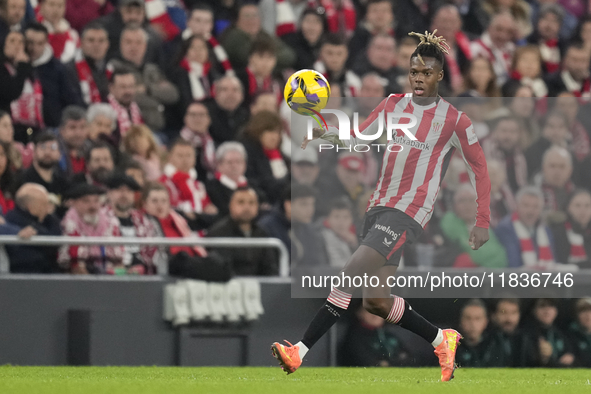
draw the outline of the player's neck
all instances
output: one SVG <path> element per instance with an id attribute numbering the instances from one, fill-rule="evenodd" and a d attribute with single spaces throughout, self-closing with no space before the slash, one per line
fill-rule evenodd
<path id="1" fill-rule="evenodd" d="M 418 97 L 413 94 L 412 99 L 413 103 L 414 103 L 421 106 L 428 106 L 432 104 L 437 101 L 438 101 L 439 97 L 440 96 L 436 93 L 435 92 L 435 96 L 423 97 Z"/>

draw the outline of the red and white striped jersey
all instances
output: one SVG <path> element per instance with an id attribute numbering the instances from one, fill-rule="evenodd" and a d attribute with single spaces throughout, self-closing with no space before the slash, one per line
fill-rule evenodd
<path id="1" fill-rule="evenodd" d="M 430 219 L 444 173 L 451 156 L 456 148 L 461 152 L 467 167 L 470 180 L 476 190 L 478 207 L 475 226 L 488 228 L 490 219 L 490 183 L 484 154 L 478 141 L 469 117 L 442 98 L 428 106 L 418 105 L 412 101 L 412 94 L 393 94 L 382 101 L 379 105 L 359 127 L 359 132 L 365 135 L 372 135 L 379 131 L 380 116 L 384 116 L 383 123 L 385 133 L 388 113 L 412 113 L 417 119 L 416 125 L 407 129 L 417 140 L 411 140 L 402 130 L 394 129 L 392 138 L 387 144 L 384 150 L 384 157 L 376 188 L 369 201 L 368 209 L 381 206 L 394 208 L 404 212 L 424 227 Z M 368 143 L 357 139 L 352 131 L 351 141 L 343 141 L 349 145 Z M 410 118 L 400 118 L 399 124 L 410 123 Z M 401 145 L 398 147 L 388 148 L 393 145 Z"/>

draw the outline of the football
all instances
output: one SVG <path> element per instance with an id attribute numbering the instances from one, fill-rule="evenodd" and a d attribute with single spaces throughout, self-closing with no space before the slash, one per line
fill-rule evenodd
<path id="1" fill-rule="evenodd" d="M 297 113 L 303 115 L 313 115 L 319 112 L 325 107 L 330 96 L 330 87 L 328 82 L 322 74 L 314 70 L 306 69 L 295 72 L 289 77 L 284 89 L 284 95 L 286 102 L 291 109 Z"/>

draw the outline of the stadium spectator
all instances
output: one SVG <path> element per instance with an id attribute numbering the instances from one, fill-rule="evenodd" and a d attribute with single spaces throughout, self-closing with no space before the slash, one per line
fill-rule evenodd
<path id="1" fill-rule="evenodd" d="M 349 42 L 349 58 L 347 64 L 351 69 L 357 63 L 359 59 L 363 57 L 367 49 L 372 38 L 379 35 L 386 35 L 394 37 L 394 33 L 393 26 L 394 22 L 393 3 L 387 0 L 371 0 L 367 2 L 365 18 L 359 23 L 354 33 Z"/>
<path id="2" fill-rule="evenodd" d="M 79 173 L 72 177 L 72 184 L 85 183 L 92 185 L 104 186 L 106 181 L 112 176 L 115 169 L 115 161 L 113 156 L 113 152 L 108 144 L 99 142 L 89 148 L 85 155 L 86 169 L 84 173 Z"/>
<path id="3" fill-rule="evenodd" d="M 278 83 L 273 77 L 273 70 L 277 62 L 276 45 L 271 39 L 259 38 L 251 44 L 246 67 L 237 71 L 236 75 L 240 80 L 244 89 L 244 100 L 246 104 L 250 104 L 255 96 L 260 93 L 270 91 L 275 93 L 279 102 L 282 92 Z"/>
<path id="4" fill-rule="evenodd" d="M 535 111 L 536 102 L 534 93 L 531 87 L 524 85 L 520 83 L 513 86 L 504 85 L 502 89 L 502 97 L 514 97 L 507 100 L 509 102 L 507 106 L 510 115 L 514 116 L 520 122 L 520 145 L 521 149 L 526 149 L 538 138 L 541 133 Z"/>
<path id="5" fill-rule="evenodd" d="M 63 235 L 77 237 L 91 236 L 106 237 L 121 237 L 118 220 L 101 209 L 101 197 L 105 191 L 98 186 L 86 183 L 79 183 L 69 190 L 67 198 L 72 201 L 71 207 L 67 212 L 61 224 Z M 64 245 L 59 248 L 58 262 L 62 270 L 76 274 L 122 274 L 126 272 L 123 263 L 124 250 L 123 246 L 79 245 Z"/>
<path id="6" fill-rule="evenodd" d="M 290 232 L 291 244 L 292 267 L 304 266 L 315 267 L 326 266 L 329 261 L 321 233 L 313 224 L 313 222 L 316 201 L 316 190 L 309 186 L 295 184 L 291 189 L 291 202 L 287 204 L 285 212 L 286 216 L 291 222 L 291 230 Z"/>
<path id="7" fill-rule="evenodd" d="M 258 5 L 246 3 L 239 6 L 238 16 L 234 26 L 226 31 L 222 37 L 221 43 L 228 54 L 231 63 L 235 69 L 241 69 L 246 68 L 251 46 L 257 39 L 264 39 L 274 41 L 277 49 L 277 70 L 283 70 L 292 66 L 295 61 L 295 53 L 290 47 L 278 38 L 270 35 L 261 28 L 261 19 Z"/>
<path id="8" fill-rule="evenodd" d="M 211 201 L 202 182 L 197 179 L 197 174 L 195 169 L 196 157 L 194 149 L 190 143 L 182 139 L 177 139 L 170 148 L 168 162 L 164 167 L 162 176 L 160 180 L 167 188 L 170 194 L 170 202 L 173 207 L 181 212 L 191 221 L 199 220 L 205 227 L 209 226 L 215 218 L 213 217 L 218 214 L 218 209 Z"/>
<path id="9" fill-rule="evenodd" d="M 214 81 L 219 74 L 211 65 L 208 45 L 206 40 L 202 36 L 196 35 L 188 38 L 183 42 L 176 62 L 176 66 L 170 73 L 171 81 L 178 87 L 180 95 L 179 100 L 173 110 L 173 115 L 169 117 L 168 126 L 173 129 L 177 129 L 181 127 L 180 121 L 185 114 L 191 103 L 203 101 L 212 97 L 213 91 L 212 86 Z"/>
<path id="10" fill-rule="evenodd" d="M 61 159 L 58 166 L 67 177 L 77 174 L 86 172 L 86 165 L 84 147 L 89 135 L 88 124 L 85 111 L 82 107 L 74 106 L 70 106 L 64 109 L 59 130 L 59 138 L 61 154 Z"/>
<path id="11" fill-rule="evenodd" d="M 405 74 L 401 69 L 397 68 L 394 64 L 396 57 L 396 46 L 394 38 L 386 34 L 382 34 L 372 37 L 364 54 L 351 66 L 353 71 L 359 75 L 365 75 L 369 73 L 376 73 L 381 77 L 388 81 L 386 90 L 386 94 L 397 93 L 401 92 L 402 88 L 398 83 L 400 77 Z"/>
<path id="12" fill-rule="evenodd" d="M 579 23 L 572 37 L 571 42 L 583 45 L 587 50 L 591 52 L 591 15 L 586 15 L 579 19 Z"/>
<path id="13" fill-rule="evenodd" d="M 118 222 L 120 231 L 122 237 L 156 237 L 158 234 L 153 222 L 142 211 L 134 209 L 135 196 L 135 192 L 139 191 L 140 187 L 134 179 L 124 174 L 114 174 L 106 183 L 108 188 L 107 197 L 107 204 L 103 209 L 106 211 L 107 215 L 114 216 Z M 159 262 L 158 258 L 159 254 L 159 248 L 151 245 L 124 245 L 123 263 L 128 273 L 132 274 L 147 275 L 157 274 Z"/>
<path id="14" fill-rule="evenodd" d="M 19 231 L 18 235 L 22 238 L 28 238 L 33 235 L 48 236 L 60 236 L 61 232 L 59 220 L 50 213 L 50 201 L 48 193 L 43 186 L 32 183 L 27 183 L 20 187 L 15 196 L 16 205 L 14 209 L 6 214 L 6 222 L 10 225 L 16 226 Z M 57 256 L 58 247 L 52 246 L 12 245 L 6 245 L 6 251 L 9 257 L 11 273 L 58 273 Z"/>
<path id="15" fill-rule="evenodd" d="M 577 26 L 577 18 L 573 13 L 573 12 L 579 15 L 586 6 L 579 1 L 551 0 L 543 0 L 536 2 L 528 2 L 532 8 L 532 21 L 537 20 L 540 10 L 544 5 L 549 4 L 556 6 L 562 14 L 562 21 L 559 34 L 560 39 L 565 41 L 568 40 L 572 40 L 573 33 Z"/>
<path id="16" fill-rule="evenodd" d="M 515 197 L 507 182 L 507 174 L 504 163 L 490 158 L 487 162 L 487 167 L 491 184 L 491 211 L 490 215 L 491 221 L 491 228 L 495 228 L 503 217 L 516 210 L 516 206 Z"/>
<path id="17" fill-rule="evenodd" d="M 298 183 L 310 186 L 315 186 L 317 180 L 320 173 L 320 167 L 318 161 L 318 152 L 311 150 L 296 149 L 293 153 L 291 160 L 291 169 L 293 180 Z"/>
<path id="18" fill-rule="evenodd" d="M 209 115 L 208 109 L 204 104 L 197 102 L 192 102 L 187 108 L 184 118 L 184 125 L 180 132 L 180 138 L 190 143 L 196 151 L 196 168 L 198 179 L 204 181 L 211 178 L 215 170 L 215 144 L 208 130 L 211 123 L 211 119 Z"/>
<path id="19" fill-rule="evenodd" d="M 66 10 L 66 0 L 40 0 L 37 18 L 48 30 L 48 41 L 53 50 L 54 56 L 63 63 L 67 63 L 73 60 L 76 52 L 80 46 L 80 39 L 77 31 L 71 27 L 69 22 L 64 18 Z"/>
<path id="20" fill-rule="evenodd" d="M 572 323 L 569 329 L 569 333 L 574 351 L 575 359 L 573 366 L 583 368 L 587 368 L 591 367 L 591 354 L 588 349 L 591 348 L 591 298 L 587 298 L 578 299 L 575 306 L 576 317 L 576 321 Z"/>
<path id="21" fill-rule="evenodd" d="M 468 97 L 472 98 L 487 97 L 498 97 L 500 94 L 497 84 L 492 64 L 484 57 L 478 55 L 471 63 L 464 76 L 465 92 L 459 95 L 459 97 Z M 481 100 L 481 104 L 477 101 L 461 99 L 459 103 L 464 111 L 469 104 L 480 105 L 493 104 L 493 100 Z M 473 119 L 473 125 L 477 121 L 476 117 L 471 113 L 469 118 Z"/>
<path id="22" fill-rule="evenodd" d="M 555 243 L 556 255 L 556 260 L 561 263 L 568 264 L 575 264 L 581 268 L 591 268 L 591 194 L 588 190 L 580 189 L 572 193 L 567 204 L 566 216 L 565 220 L 551 225 L 552 232 Z"/>
<path id="23" fill-rule="evenodd" d="M 575 164 L 575 166 L 584 161 L 591 152 L 591 148 L 590 137 L 585 127 L 580 119 L 579 114 L 580 110 L 579 99 L 574 93 L 566 92 L 560 92 L 556 100 L 555 105 L 556 110 L 564 115 L 567 122 L 566 126 L 569 133 L 567 137 L 567 145 L 558 145 L 565 147 L 572 153 Z M 583 110 L 590 108 L 586 105 Z"/>
<path id="24" fill-rule="evenodd" d="M 507 174 L 507 183 L 515 194 L 519 189 L 527 184 L 528 176 L 528 169 L 525 157 L 520 147 L 520 135 L 522 131 L 518 120 L 512 117 L 502 117 L 497 119 L 491 128 L 490 137 L 486 139 L 482 142 L 482 147 L 486 157 L 489 159 L 494 159 L 503 163 Z"/>
<path id="25" fill-rule="evenodd" d="M 229 205 L 229 214 L 214 224 L 208 231 L 208 237 L 262 238 L 268 237 L 267 233 L 257 225 L 256 221 L 259 211 L 259 203 L 256 191 L 252 188 L 247 186 L 238 187 L 233 193 Z M 268 248 L 236 248 L 226 249 L 218 249 L 219 254 L 231 263 L 234 274 L 242 276 L 273 276 L 278 274 L 278 257 L 275 250 Z"/>
<path id="26" fill-rule="evenodd" d="M 471 48 L 472 56 L 476 59 L 481 56 L 488 60 L 492 65 L 497 85 L 500 86 L 508 79 L 511 67 L 511 63 L 515 50 L 516 23 L 514 18 L 510 12 L 502 12 L 495 15 L 488 26 L 487 31 L 478 39 L 471 43 Z"/>
<path id="27" fill-rule="evenodd" d="M 564 44 L 559 38 L 559 33 L 563 22 L 564 14 L 562 7 L 556 4 L 544 4 L 540 9 L 536 23 L 535 30 L 526 40 L 530 43 L 539 46 L 542 57 L 543 66 L 545 73 L 554 73 L 560 70 L 561 58 L 561 48 Z"/>
<path id="28" fill-rule="evenodd" d="M 93 24 L 96 19 L 114 12 L 114 6 L 110 1 L 102 0 L 68 0 L 66 3 L 65 19 L 69 22 L 72 28 L 80 32 L 83 34 L 85 29 L 88 25 Z"/>
<path id="29" fill-rule="evenodd" d="M 327 252 L 329 265 L 333 267 L 343 268 L 359 244 L 353 223 L 353 207 L 349 199 L 342 197 L 332 201 L 328 215 L 322 222 L 322 226 L 321 231 Z"/>
<path id="30" fill-rule="evenodd" d="M 324 9 L 308 8 L 301 14 L 298 30 L 292 34 L 288 34 L 282 37 L 283 41 L 294 50 L 296 57 L 293 67 L 295 70 L 306 69 L 311 69 L 314 63 L 318 58 L 319 52 L 323 37 L 327 33 L 328 27 L 326 19 L 326 13 Z"/>
<path id="31" fill-rule="evenodd" d="M 98 19 L 97 22 L 104 26 L 108 33 L 110 45 L 107 56 L 109 59 L 117 57 L 120 53 L 120 44 L 121 34 L 125 26 L 131 24 L 141 25 L 145 29 L 149 36 L 148 45 L 144 61 L 149 63 L 153 63 L 163 67 L 165 62 L 162 48 L 163 44 L 159 34 L 151 27 L 146 19 L 145 4 L 145 0 L 122 0 L 117 3 L 117 9 L 113 12 Z"/>
<path id="32" fill-rule="evenodd" d="M 345 97 L 356 97 L 361 87 L 361 80 L 356 74 L 345 66 L 348 55 L 348 49 L 346 43 L 342 37 L 331 33 L 324 37 L 320 47 L 318 59 L 313 64 L 312 68 L 321 73 L 325 76 L 331 86 L 339 85 Z"/>
<path id="33" fill-rule="evenodd" d="M 511 87 L 516 88 L 521 85 L 530 87 L 535 97 L 546 97 L 548 94 L 548 88 L 543 78 L 542 57 L 539 47 L 533 44 L 517 47 L 512 58 L 510 79 L 504 84 L 507 88 Z"/>
<path id="34" fill-rule="evenodd" d="M 22 23 L 25 16 L 27 3 L 26 0 L 5 0 L 0 6 L 0 42 L 3 42 L 7 35 L 12 31 L 22 31 Z"/>
<path id="35" fill-rule="evenodd" d="M 244 99 L 244 90 L 239 79 L 233 76 L 225 76 L 214 82 L 214 101 L 208 105 L 209 113 L 211 119 L 210 134 L 217 146 L 226 141 L 234 140 L 236 138 L 238 131 L 248 119 L 248 110 L 242 106 Z"/>
<path id="36" fill-rule="evenodd" d="M 492 360 L 490 353 L 495 350 L 492 345 L 491 341 L 485 333 L 486 328 L 488 324 L 488 317 L 486 305 L 481 299 L 472 299 L 463 306 L 460 313 L 460 318 L 459 329 L 463 337 L 462 346 L 458 347 L 456 359 L 460 367 L 489 367 Z"/>
<path id="37" fill-rule="evenodd" d="M 220 215 L 225 216 L 229 214 L 229 208 L 230 200 L 233 194 L 237 189 L 247 187 L 248 181 L 245 176 L 247 165 L 247 155 L 244 146 L 238 142 L 230 141 L 222 144 L 215 153 L 216 165 L 216 170 L 214 175 L 214 179 L 209 179 L 206 184 L 206 188 L 212 202 L 219 210 Z"/>
<path id="38" fill-rule="evenodd" d="M 145 122 L 154 130 L 162 130 L 165 124 L 164 113 L 164 105 L 174 105 L 179 100 L 179 93 L 177 87 L 167 80 L 159 66 L 146 60 L 146 54 L 149 36 L 145 30 L 138 24 L 129 24 L 121 31 L 120 46 L 120 57 L 113 59 L 108 63 L 115 69 L 127 68 L 133 71 L 136 79 L 136 92 L 134 100 L 136 101 Z"/>
<path id="39" fill-rule="evenodd" d="M 395 35 L 397 39 L 404 39 L 411 31 L 423 32 L 429 29 L 430 21 L 434 8 L 439 4 L 426 0 L 400 0 L 396 3 L 395 10 Z M 482 33 L 482 28 L 481 28 L 478 34 Z M 414 46 L 416 49 L 416 41 Z M 470 5 L 474 4 L 472 1 Z"/>
<path id="40" fill-rule="evenodd" d="M 263 91 L 258 94 L 252 99 L 249 107 L 251 116 L 255 115 L 260 112 L 264 110 L 272 112 L 278 113 L 279 104 L 277 99 L 277 95 L 271 91 L 267 92 Z"/>
<path id="41" fill-rule="evenodd" d="M 101 141 L 109 143 L 114 149 L 118 148 L 115 138 L 114 132 L 117 126 L 117 116 L 111 105 L 104 103 L 97 103 L 89 106 L 87 112 L 86 118 L 88 123 L 88 141 L 95 143 Z"/>
<path id="42" fill-rule="evenodd" d="M 460 93 L 463 87 L 463 74 L 468 67 L 472 57 L 469 39 L 461 30 L 462 22 L 458 9 L 453 5 L 448 4 L 442 6 L 436 10 L 431 23 L 431 30 L 437 29 L 437 34 L 443 36 L 450 47 L 449 54 L 445 54 L 444 75 L 443 82 L 448 85 L 446 90 L 455 94 Z M 439 86 L 441 91 L 443 86 Z"/>
<path id="43" fill-rule="evenodd" d="M 34 154 L 32 166 L 19 175 L 18 180 L 19 185 L 30 183 L 43 186 L 53 207 L 53 209 L 48 212 L 52 213 L 54 209 L 62 206 L 62 197 L 66 193 L 70 186 L 68 179 L 58 167 L 61 157 L 61 153 L 59 149 L 58 137 L 47 131 L 36 136 L 34 147 Z M 59 209 L 57 213 L 60 218 L 66 212 Z"/>
<path id="44" fill-rule="evenodd" d="M 558 305 L 555 299 L 541 298 L 535 301 L 534 307 L 532 313 L 532 319 L 528 324 L 524 326 L 522 338 L 522 361 L 521 366 L 526 367 L 565 367 L 573 365 L 575 359 L 569 342 L 566 336 L 555 324 L 555 320 L 558 314 Z"/>
<path id="45" fill-rule="evenodd" d="M 542 159 L 547 150 L 554 146 L 565 148 L 568 146 L 568 139 L 569 131 L 567 118 L 563 113 L 556 111 L 549 113 L 542 124 L 542 131 L 540 137 L 528 147 L 525 152 L 525 156 L 527 163 L 529 178 L 533 180 L 542 171 Z"/>
<path id="46" fill-rule="evenodd" d="M 142 190 L 144 186 L 148 183 L 142 166 L 136 161 L 127 157 L 126 159 L 122 160 L 118 167 L 116 174 L 123 174 L 135 180 Z M 141 190 L 135 193 L 135 200 L 134 207 L 141 210 L 143 205 L 141 198 Z"/>
<path id="47" fill-rule="evenodd" d="M 28 121 L 37 127 L 58 127 L 63 109 L 69 105 L 77 105 L 82 104 L 82 98 L 78 95 L 65 66 L 53 56 L 53 51 L 48 42 L 48 31 L 46 27 L 37 23 L 30 23 L 25 31 L 27 53 L 30 58 L 36 78 L 31 94 L 33 100 L 37 100 L 42 96 L 42 114 L 37 112 L 40 108 L 32 114 L 28 112 L 27 116 L 35 118 Z"/>
<path id="48" fill-rule="evenodd" d="M 519 327 L 521 315 L 519 299 L 514 298 L 504 298 L 497 301 L 493 315 L 492 313 L 491 319 L 494 325 L 491 331 L 491 335 L 494 347 L 497 351 L 493 361 L 495 366 L 504 367 L 515 367 L 519 366 L 521 354 L 521 346 L 522 342 L 520 338 L 521 333 Z"/>
<path id="49" fill-rule="evenodd" d="M 209 61 L 212 61 L 212 67 L 220 74 L 233 74 L 233 68 L 224 49 L 219 43 L 212 33 L 214 28 L 214 16 L 212 6 L 204 3 L 197 3 L 191 7 L 187 22 L 186 29 L 172 41 L 173 53 L 178 53 L 183 41 L 185 41 L 196 35 L 203 37 L 207 41 L 208 47 L 208 52 L 212 54 Z"/>
<path id="50" fill-rule="evenodd" d="M 11 159 L 9 156 L 10 146 L 4 142 L 0 142 L 0 206 L 1 214 L 5 215 L 14 208 L 13 193 L 15 179 L 14 178 L 14 173 L 11 169 Z"/>
<path id="51" fill-rule="evenodd" d="M 569 197 L 574 190 L 574 185 L 570 178 L 573 170 L 573 164 L 571 155 L 566 149 L 555 146 L 547 150 L 543 156 L 541 177 L 537 178 L 537 184 L 541 187 L 544 197 L 544 206 L 543 210 L 546 216 L 547 220 L 551 221 L 563 219 Z"/>
<path id="52" fill-rule="evenodd" d="M 90 105 L 94 103 L 106 102 L 109 91 L 109 87 L 108 76 L 111 71 L 107 66 L 107 61 L 106 56 L 110 45 L 107 31 L 103 26 L 96 22 L 91 22 L 84 27 L 81 34 L 81 41 L 80 50 L 76 52 L 75 57 L 67 66 L 70 76 L 77 82 L 79 93 L 86 105 Z"/>
<path id="53" fill-rule="evenodd" d="M 33 157 L 33 144 L 31 143 L 27 144 L 26 146 L 20 142 L 14 141 L 14 129 L 10 114 L 1 110 L 0 111 L 0 141 L 9 145 L 10 149 L 9 156 L 10 156 L 12 165 L 14 169 L 18 170 L 30 167 Z"/>
<path id="54" fill-rule="evenodd" d="M 548 96 L 555 97 L 560 93 L 565 91 L 573 93 L 578 97 L 591 97 L 591 86 L 589 72 L 590 61 L 588 51 L 581 45 L 575 44 L 571 44 L 567 49 L 565 53 L 561 68 L 554 73 L 549 75 L 545 79 L 548 89 Z"/>
<path id="55" fill-rule="evenodd" d="M 397 334 L 398 330 L 394 331 L 387 329 L 386 321 L 382 318 L 367 311 L 363 306 L 359 306 L 356 311 L 351 323 L 348 327 L 344 338 L 339 350 L 338 357 L 340 366 L 361 367 L 374 367 L 407 366 L 412 364 L 410 347 L 411 343 L 400 338 Z"/>
<path id="56" fill-rule="evenodd" d="M 287 1 L 265 0 L 259 0 L 259 10 L 262 27 L 267 34 L 278 36 L 282 38 L 286 35 L 294 33 L 297 27 L 296 25 L 304 11 L 311 6 L 314 1 Z"/>
<path id="57" fill-rule="evenodd" d="M 198 246 L 172 246 L 167 249 L 168 272 L 170 275 L 208 281 L 228 281 L 231 276 L 231 268 L 216 252 L 208 252 L 205 248 Z M 186 238 L 199 239 L 198 235 L 192 232 L 186 220 L 179 214 L 172 209 L 168 192 L 166 187 L 159 183 L 151 182 L 146 184 L 142 191 L 142 197 L 143 207 L 146 213 L 152 216 L 158 225 L 157 230 L 160 236 L 168 238 Z"/>
<path id="58" fill-rule="evenodd" d="M 362 118 L 367 117 L 379 104 L 382 98 L 386 96 L 386 90 L 388 81 L 381 77 L 376 73 L 369 73 L 361 77 L 361 88 L 359 92 L 358 109 L 360 113 L 360 117 L 359 121 L 362 121 Z"/>
<path id="59" fill-rule="evenodd" d="M 287 184 L 282 192 L 280 200 L 277 203 L 270 211 L 262 215 L 257 224 L 270 236 L 281 240 L 286 247 L 291 257 L 291 238 L 290 234 L 291 224 L 291 184 Z"/>
<path id="60" fill-rule="evenodd" d="M 488 13 L 490 18 L 493 19 L 495 15 L 503 12 L 509 12 L 514 17 L 516 26 L 515 37 L 517 40 L 521 40 L 528 36 L 531 33 L 533 28 L 531 22 L 531 7 L 527 1 L 521 0 L 506 1 L 498 0 L 485 0 L 482 5 L 483 10 Z"/>
<path id="61" fill-rule="evenodd" d="M 133 157 L 133 159 L 142 165 L 147 181 L 157 181 L 162 175 L 160 155 L 160 150 L 152 132 L 146 125 L 133 125 L 128 131 L 122 142 L 122 150 Z"/>
<path id="62" fill-rule="evenodd" d="M 117 138 L 122 138 L 133 124 L 143 124 L 144 122 L 140 108 L 136 100 L 136 77 L 133 71 L 128 68 L 121 68 L 113 71 L 110 79 L 108 101 L 111 106 L 114 110 L 117 116 L 117 129 L 116 134 Z"/>
<path id="63" fill-rule="evenodd" d="M 467 258 L 470 262 L 463 262 L 462 266 L 470 265 L 491 268 L 499 268 L 507 266 L 507 258 L 505 250 L 493 232 L 490 232 L 490 238 L 487 243 L 477 250 L 473 250 L 469 242 L 469 236 L 475 222 L 477 208 L 476 199 L 476 194 L 472 186 L 467 184 L 463 184 L 456 190 L 453 200 L 453 209 L 444 214 L 439 224 L 443 234 L 447 239 L 454 243 L 462 253 L 467 255 L 462 256 L 464 261 Z M 456 264 L 460 263 L 459 259 L 456 259 Z"/>
<path id="64" fill-rule="evenodd" d="M 519 190 L 516 196 L 517 208 L 516 212 L 503 218 L 495 230 L 495 234 L 507 252 L 508 267 L 518 267 L 548 269 L 554 265 L 554 253 L 550 229 L 540 221 L 544 200 L 544 196 L 539 188 L 531 186 L 525 186 Z"/>
<path id="65" fill-rule="evenodd" d="M 282 133 L 282 123 L 280 118 L 277 114 L 266 111 L 262 111 L 252 117 L 246 127 L 245 133 L 245 137 L 242 141 L 247 153 L 247 164 L 246 177 L 252 182 L 254 186 L 261 189 L 268 198 L 270 203 L 274 203 L 278 200 L 280 193 L 288 179 L 288 169 L 285 158 L 279 148 L 280 148 Z"/>

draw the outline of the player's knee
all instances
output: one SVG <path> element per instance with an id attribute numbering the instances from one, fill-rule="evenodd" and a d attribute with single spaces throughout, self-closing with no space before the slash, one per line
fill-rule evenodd
<path id="1" fill-rule="evenodd" d="M 376 298 L 363 298 L 363 306 L 366 311 L 375 315 L 383 317 L 387 316 L 388 312 L 388 299 Z"/>

